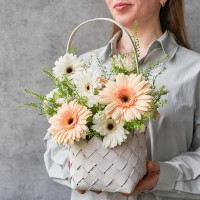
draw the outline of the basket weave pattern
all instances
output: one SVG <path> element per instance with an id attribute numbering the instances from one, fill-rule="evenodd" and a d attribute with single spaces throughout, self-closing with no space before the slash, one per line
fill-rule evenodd
<path id="1" fill-rule="evenodd" d="M 146 144 L 146 133 L 129 133 L 127 142 L 123 144 L 112 149 L 103 147 L 100 139 L 95 136 L 88 142 L 82 139 L 78 142 L 76 142 L 69 148 L 70 152 L 70 173 L 71 183 L 72 189 L 77 190 L 94 190 L 112 192 L 116 192 L 131 193 L 134 188 L 146 173 L 146 159 L 147 155 Z"/>

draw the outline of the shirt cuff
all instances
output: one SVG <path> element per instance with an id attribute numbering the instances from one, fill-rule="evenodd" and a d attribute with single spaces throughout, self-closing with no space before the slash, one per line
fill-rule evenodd
<path id="1" fill-rule="evenodd" d="M 160 165 L 160 172 L 158 180 L 156 185 L 153 189 L 148 192 L 151 192 L 157 190 L 168 191 L 172 191 L 174 188 L 175 183 L 179 170 L 171 164 L 170 163 L 157 161 Z"/>

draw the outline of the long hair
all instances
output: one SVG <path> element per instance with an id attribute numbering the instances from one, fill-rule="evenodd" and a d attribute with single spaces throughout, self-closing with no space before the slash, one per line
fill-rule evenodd
<path id="1" fill-rule="evenodd" d="M 172 34 L 178 44 L 189 49 L 191 49 L 191 47 L 188 41 L 185 23 L 184 17 L 183 2 L 182 0 L 168 0 L 165 5 L 165 7 L 161 7 L 160 14 L 160 20 L 162 31 L 164 32 L 167 30 Z M 114 24 L 112 26 L 112 36 L 114 36 L 114 34 L 120 30 L 120 28 Z"/>

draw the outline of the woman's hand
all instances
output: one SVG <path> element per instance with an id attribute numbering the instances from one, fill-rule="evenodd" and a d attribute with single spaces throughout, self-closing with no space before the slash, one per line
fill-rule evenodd
<path id="1" fill-rule="evenodd" d="M 157 183 L 159 176 L 160 170 L 160 166 L 158 162 L 147 161 L 147 173 L 143 178 L 136 186 L 132 193 L 128 194 L 124 193 L 120 193 L 123 195 L 127 197 L 129 196 L 133 196 L 138 194 L 141 193 L 147 192 L 154 188 Z"/>
<path id="2" fill-rule="evenodd" d="M 76 190 L 80 193 L 83 194 L 87 191 L 84 190 Z M 68 165 L 70 169 L 70 155 L 68 155 Z M 96 192 L 98 194 L 102 193 L 100 192 L 102 191 L 93 191 L 91 192 Z"/>

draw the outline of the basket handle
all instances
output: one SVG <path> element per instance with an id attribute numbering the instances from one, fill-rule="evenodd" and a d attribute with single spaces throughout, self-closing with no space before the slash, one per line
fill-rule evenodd
<path id="1" fill-rule="evenodd" d="M 131 42 L 133 49 L 135 53 L 135 57 L 137 69 L 137 74 L 139 74 L 139 67 L 137 54 L 135 45 L 129 33 L 128 32 L 121 24 L 114 20 L 109 18 L 93 18 L 95 19 L 91 19 L 86 21 L 82 23 L 74 29 L 75 30 L 71 33 L 67 46 L 67 53 L 70 53 L 71 45 L 73 39 L 76 33 L 79 29 L 80 28 L 84 25 L 90 22 L 95 21 L 108 21 L 113 23 L 122 29 L 128 36 Z"/>

